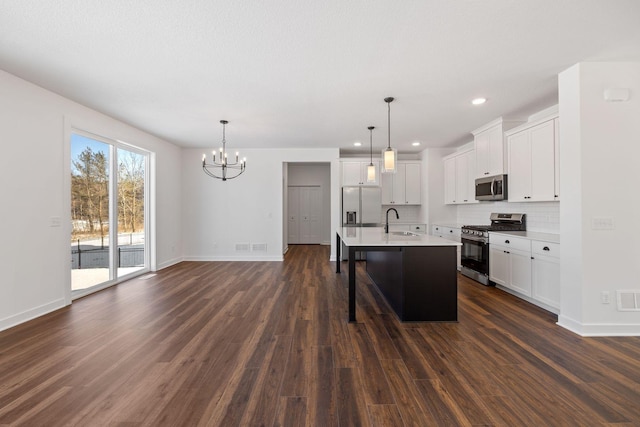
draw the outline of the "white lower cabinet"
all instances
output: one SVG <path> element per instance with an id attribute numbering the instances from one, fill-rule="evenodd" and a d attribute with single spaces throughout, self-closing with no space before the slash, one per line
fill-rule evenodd
<path id="1" fill-rule="evenodd" d="M 532 297 L 556 309 L 560 309 L 560 269 L 559 244 L 546 242 L 532 241 Z"/>
<path id="2" fill-rule="evenodd" d="M 436 225 L 432 225 L 431 230 L 431 235 L 444 238 L 452 241 L 461 242 L 461 232 L 460 228 L 455 227 L 451 227 Z M 457 248 L 457 269 L 461 271 L 461 248 L 459 245 Z"/>
<path id="3" fill-rule="evenodd" d="M 426 234 L 426 224 L 405 224 L 389 223 L 389 231 L 409 231 L 418 234 Z"/>
<path id="4" fill-rule="evenodd" d="M 511 236 L 496 234 L 490 234 L 490 244 L 489 265 L 490 279 L 496 283 L 527 296 L 531 296 L 531 257 L 530 240 Z"/>
<path id="5" fill-rule="evenodd" d="M 557 313 L 560 307 L 560 271 L 559 244 L 514 236 L 506 234 L 490 233 L 489 275 L 492 282 L 514 292 L 519 296 L 532 303 Z"/>

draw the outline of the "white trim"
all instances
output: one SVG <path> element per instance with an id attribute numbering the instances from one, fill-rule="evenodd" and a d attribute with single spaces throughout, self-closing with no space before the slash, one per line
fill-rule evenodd
<path id="1" fill-rule="evenodd" d="M 71 274 L 71 268 L 68 272 L 68 279 L 65 284 L 65 300 L 69 305 L 75 299 L 83 297 L 136 277 L 141 274 L 153 271 L 156 265 L 155 230 L 155 194 L 151 194 L 155 187 L 155 153 L 151 151 L 126 142 L 120 139 L 85 130 L 92 125 L 85 126 L 74 124 L 74 119 L 64 116 L 65 153 L 64 166 L 65 203 L 67 207 L 71 206 L 71 180 L 70 176 L 71 166 L 71 138 L 74 133 L 108 145 L 109 149 L 109 222 L 117 221 L 118 215 L 116 198 L 117 194 L 117 181 L 118 149 L 132 152 L 144 157 L 145 175 L 144 202 L 145 246 L 144 261 L 145 265 L 140 271 L 118 277 L 117 273 L 117 227 L 109 227 L 109 239 L 116 244 L 109 247 L 110 255 L 109 280 L 100 284 L 86 288 L 86 293 L 84 290 L 72 291 Z M 70 209 L 68 209 L 67 234 L 71 235 Z"/>
<path id="2" fill-rule="evenodd" d="M 557 111 L 555 114 L 540 116 L 537 120 L 528 122 L 521 125 L 515 127 L 504 132 L 504 137 L 508 137 L 512 135 L 523 131 L 555 119 L 559 118 Z"/>
<path id="3" fill-rule="evenodd" d="M 557 324 L 562 327 L 581 336 L 586 337 L 617 336 L 640 336 L 640 324 L 583 324 L 565 316 L 559 315 Z"/>
<path id="4" fill-rule="evenodd" d="M 0 320 L 0 331 L 5 330 L 34 319 L 60 309 L 70 304 L 66 302 L 64 298 L 61 298 L 48 303 L 25 311 Z"/>
<path id="5" fill-rule="evenodd" d="M 470 132 L 475 136 L 480 133 L 490 129 L 498 125 L 503 124 L 503 128 L 511 128 L 527 121 L 527 118 L 509 117 L 500 117 Z"/>
<path id="6" fill-rule="evenodd" d="M 557 118 L 559 115 L 559 104 L 557 104 L 530 115 L 528 121 L 530 122 L 543 121 L 549 117 L 553 118 Z"/>
<path id="7" fill-rule="evenodd" d="M 182 257 L 178 257 L 166 261 L 160 264 L 158 264 L 156 269 L 152 269 L 151 271 L 158 271 L 169 267 L 180 263 L 186 260 Z"/>
<path id="8" fill-rule="evenodd" d="M 240 256 L 185 256 L 183 260 L 186 261 L 203 261 L 207 262 L 214 261 L 220 261 L 227 262 L 231 261 L 250 262 L 259 261 L 280 262 L 284 261 L 284 256 L 260 256 L 256 257 Z"/>

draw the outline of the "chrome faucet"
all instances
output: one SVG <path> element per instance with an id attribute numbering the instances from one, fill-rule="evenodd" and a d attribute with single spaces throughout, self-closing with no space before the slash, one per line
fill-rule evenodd
<path id="1" fill-rule="evenodd" d="M 384 229 L 384 231 L 387 235 L 389 232 L 389 211 L 394 211 L 396 215 L 396 219 L 399 219 L 399 215 L 396 209 L 394 208 L 388 208 L 386 212 L 386 223 Z"/>

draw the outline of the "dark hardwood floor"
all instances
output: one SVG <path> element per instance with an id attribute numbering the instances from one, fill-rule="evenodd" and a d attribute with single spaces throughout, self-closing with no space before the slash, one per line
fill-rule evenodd
<path id="1" fill-rule="evenodd" d="M 442 426 L 486 425 L 569 426 L 640 425 L 640 338 L 582 338 L 555 325 L 556 316 L 494 288 L 484 287 L 459 275 L 459 323 L 400 323 L 370 283 L 361 265 L 358 269 L 358 323 L 347 324 L 347 268 L 337 275 L 326 246 L 292 246 L 284 262 L 185 262 L 79 300 L 71 306 L 0 333 L 0 425 L 55 426 L 147 425 L 152 426 L 240 425 L 291 426 Z"/>

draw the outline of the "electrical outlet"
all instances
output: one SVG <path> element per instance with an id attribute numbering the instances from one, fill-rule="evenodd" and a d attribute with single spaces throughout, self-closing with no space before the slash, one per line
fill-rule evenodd
<path id="1" fill-rule="evenodd" d="M 602 291 L 601 294 L 601 303 L 604 304 L 609 304 L 610 302 L 610 292 L 608 291 Z"/>

